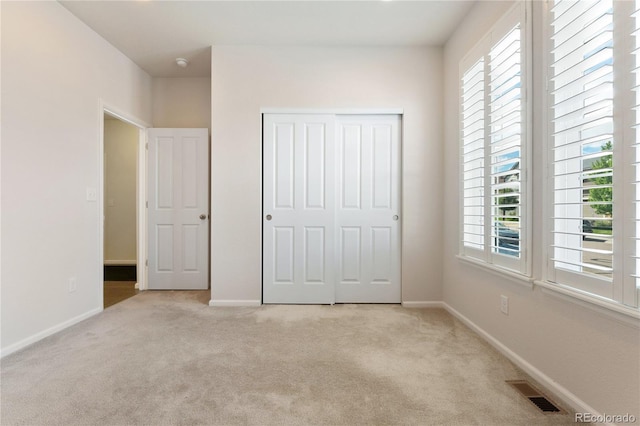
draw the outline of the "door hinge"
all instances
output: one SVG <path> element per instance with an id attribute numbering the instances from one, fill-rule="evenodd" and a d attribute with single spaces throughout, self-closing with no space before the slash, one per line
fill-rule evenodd
<path id="1" fill-rule="evenodd" d="M 145 149 L 147 149 L 147 151 L 149 146 L 148 142 L 146 143 L 145 144 Z"/>
<path id="2" fill-rule="evenodd" d="M 148 208 L 148 201 L 146 201 L 145 204 L 146 208 Z"/>
<path id="3" fill-rule="evenodd" d="M 149 259 L 145 260 L 145 266 L 148 266 L 148 260 Z"/>

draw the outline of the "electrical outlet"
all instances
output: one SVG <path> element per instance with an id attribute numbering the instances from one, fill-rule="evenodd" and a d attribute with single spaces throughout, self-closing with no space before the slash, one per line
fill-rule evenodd
<path id="1" fill-rule="evenodd" d="M 92 201 L 97 201 L 97 192 L 96 188 L 91 187 L 87 187 L 86 190 L 86 200 L 89 201 L 94 202 Z"/>
<path id="2" fill-rule="evenodd" d="M 504 295 L 501 295 L 500 304 L 500 309 L 503 314 L 508 315 L 509 308 L 509 304 L 508 297 Z"/>
<path id="3" fill-rule="evenodd" d="M 69 293 L 72 293 L 76 291 L 77 289 L 77 279 L 74 277 L 73 277 L 69 279 L 68 289 Z"/>

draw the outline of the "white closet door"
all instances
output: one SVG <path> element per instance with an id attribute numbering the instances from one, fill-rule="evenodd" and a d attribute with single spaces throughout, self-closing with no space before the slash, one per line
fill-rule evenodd
<path id="1" fill-rule="evenodd" d="M 401 303 L 400 238 L 400 117 L 396 115 L 379 115 L 374 116 L 338 116 L 337 121 L 337 134 L 338 200 L 336 208 L 336 260 L 337 266 L 336 303 Z"/>
<path id="2" fill-rule="evenodd" d="M 266 114 L 263 123 L 264 154 L 263 233 L 263 303 L 332 304 L 334 300 L 334 264 L 333 260 L 335 196 L 334 147 L 335 123 L 332 115 L 306 115 Z"/>
<path id="3" fill-rule="evenodd" d="M 149 289 L 168 289 L 177 290 L 208 289 L 209 258 L 208 249 L 209 222 L 208 218 L 209 204 L 209 146 L 207 129 L 173 129 L 155 128 L 148 131 L 149 168 L 148 175 L 149 194 L 148 203 L 148 277 Z"/>

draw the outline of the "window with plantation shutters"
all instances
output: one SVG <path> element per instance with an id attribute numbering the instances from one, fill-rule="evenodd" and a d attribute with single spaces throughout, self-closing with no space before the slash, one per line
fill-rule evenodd
<path id="1" fill-rule="evenodd" d="M 637 170 L 631 171 L 630 158 L 638 158 L 637 148 L 630 149 L 636 142 L 637 111 L 631 107 L 637 105 L 637 91 L 629 90 L 637 85 L 631 64 L 636 58 L 635 39 L 632 35 L 638 24 L 631 6 L 635 2 L 615 2 L 611 0 L 549 1 L 548 14 L 549 31 L 548 46 L 549 59 L 548 78 L 549 110 L 548 114 L 549 138 L 547 147 L 549 200 L 548 221 L 549 235 L 547 280 L 591 295 L 632 306 L 637 306 L 636 280 L 629 277 L 637 270 L 634 258 L 624 253 L 637 253 L 637 246 L 628 252 L 630 228 L 637 237 L 637 217 L 629 213 L 637 211 L 636 202 L 629 202 L 630 197 L 637 201 Z M 633 272 L 624 274 L 632 266 Z"/>
<path id="2" fill-rule="evenodd" d="M 632 107 L 629 111 L 631 125 L 628 129 L 628 137 L 632 144 L 628 157 L 631 159 L 630 180 L 633 184 L 630 192 L 631 208 L 631 219 L 629 227 L 632 235 L 629 253 L 628 265 L 625 276 L 627 281 L 624 287 L 625 294 L 624 298 L 629 306 L 640 306 L 640 172 L 640 0 L 634 0 L 631 19 L 631 38 L 630 42 L 631 58 L 630 62 L 631 76 L 631 103 Z"/>
<path id="3" fill-rule="evenodd" d="M 462 172 L 463 194 L 463 245 L 466 252 L 471 253 L 475 250 L 483 252 L 485 245 L 484 177 L 485 161 L 485 130 L 484 117 L 485 113 L 484 76 L 484 59 L 482 57 L 465 72 L 462 78 Z"/>
<path id="4" fill-rule="evenodd" d="M 598 278 L 590 283 L 591 290 L 600 294 L 597 284 L 605 289 L 612 273 L 613 214 L 612 189 L 613 176 L 612 157 L 614 140 L 613 129 L 613 0 L 599 1 L 560 1 L 555 3 L 551 12 L 553 16 L 552 57 L 551 68 L 552 126 L 553 153 L 552 157 L 554 201 L 552 258 L 557 276 L 562 277 L 563 271 L 578 272 L 584 276 L 563 277 L 563 281 L 578 279 L 586 283 L 587 278 Z"/>
<path id="5" fill-rule="evenodd" d="M 526 162 L 527 126 L 527 112 L 525 106 L 525 69 L 524 28 L 526 5 L 523 1 L 511 9 L 464 59 L 461 64 L 461 137 L 461 212 L 461 256 L 522 274 L 528 274 L 528 265 L 526 259 L 527 240 L 526 236 L 527 186 L 524 178 Z"/>
<path id="6" fill-rule="evenodd" d="M 502 262 L 511 262 L 510 266 L 514 269 L 519 269 L 512 259 L 522 259 L 521 234 L 521 216 L 522 212 L 521 171 L 524 130 L 523 124 L 522 45 L 521 26 L 519 22 L 497 43 L 489 51 L 489 125 L 490 169 L 491 209 L 490 213 L 491 233 L 491 252 L 507 256 Z"/>

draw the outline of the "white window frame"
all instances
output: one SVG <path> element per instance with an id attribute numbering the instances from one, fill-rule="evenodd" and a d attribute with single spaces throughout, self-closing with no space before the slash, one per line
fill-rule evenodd
<path id="1" fill-rule="evenodd" d="M 543 261 L 542 280 L 535 283 L 547 289 L 621 313 L 639 318 L 640 288 L 636 286 L 632 275 L 637 273 L 631 261 L 634 248 L 632 239 L 635 222 L 634 187 L 635 173 L 632 160 L 636 156 L 633 144 L 635 137 L 632 127 L 635 119 L 630 108 L 632 100 L 631 89 L 633 82 L 631 78 L 631 65 L 632 38 L 628 36 L 631 30 L 631 16 L 634 2 L 614 1 L 614 93 L 614 130 L 613 159 L 614 169 L 613 184 L 614 188 L 613 207 L 614 211 L 613 232 L 613 269 L 610 289 L 602 291 L 609 279 L 601 279 L 579 272 L 556 269 L 553 262 L 554 196 L 553 152 L 554 144 L 551 121 L 553 116 L 552 96 L 547 86 L 543 98 L 543 121 L 546 128 L 543 143 L 543 156 L 545 176 L 543 191 L 543 234 L 542 255 Z M 542 27 L 544 56 L 543 73 L 544 81 L 549 82 L 552 77 L 551 69 L 552 55 L 551 1 L 546 1 L 544 7 Z"/>
<path id="2" fill-rule="evenodd" d="M 532 41 L 530 20 L 531 14 L 531 2 L 522 1 L 515 4 L 465 56 L 460 62 L 459 75 L 459 108 L 460 126 L 459 167 L 460 185 L 459 190 L 460 198 L 459 259 L 489 268 L 512 278 L 520 278 L 526 282 L 531 282 L 532 252 L 532 231 L 531 227 L 532 217 L 531 143 L 532 113 L 530 94 L 532 82 Z M 521 184 L 520 207 L 520 251 L 521 255 L 519 259 L 493 252 L 491 246 L 491 187 L 491 175 L 490 126 L 489 113 L 490 95 L 489 79 L 490 63 L 489 54 L 493 46 L 500 42 L 519 22 L 521 29 L 521 49 L 522 121 L 522 139 L 520 147 L 520 178 Z M 484 241 L 484 248 L 480 250 L 465 245 L 464 178 L 464 148 L 462 139 L 463 119 L 463 75 L 482 58 L 484 58 L 485 79 L 484 88 Z"/>

